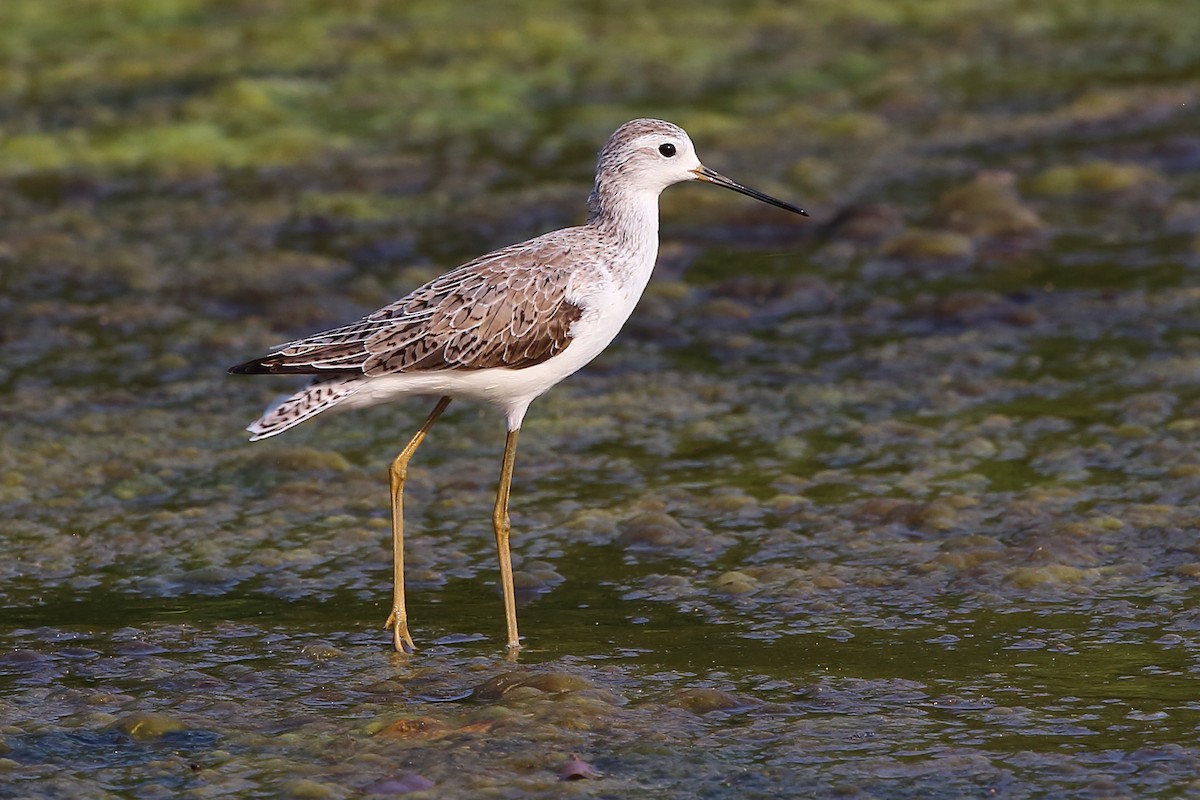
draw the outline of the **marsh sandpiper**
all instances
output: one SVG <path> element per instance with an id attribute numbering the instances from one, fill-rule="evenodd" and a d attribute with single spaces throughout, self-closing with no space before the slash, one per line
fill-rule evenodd
<path id="1" fill-rule="evenodd" d="M 507 433 L 493 518 L 510 652 L 519 648 L 510 546 L 509 496 L 518 434 L 530 402 L 601 354 L 622 328 L 648 283 L 657 258 L 660 192 L 672 184 L 694 179 L 718 185 L 803 216 L 804 210 L 742 185 L 702 165 L 686 132 L 671 122 L 638 118 L 618 128 L 600 151 L 587 223 L 553 232 L 487 254 L 433 280 L 399 300 L 351 324 L 286 343 L 267 355 L 230 368 L 233 374 L 306 374 L 316 376 L 308 386 L 271 408 L 248 427 L 252 441 L 272 437 L 328 409 L 363 407 L 411 394 L 441 397 L 424 423 L 390 465 L 394 582 L 393 607 L 386 623 L 397 651 L 413 651 L 405 603 L 403 553 L 403 490 L 410 458 L 453 398 L 488 402 L 506 415 Z"/>

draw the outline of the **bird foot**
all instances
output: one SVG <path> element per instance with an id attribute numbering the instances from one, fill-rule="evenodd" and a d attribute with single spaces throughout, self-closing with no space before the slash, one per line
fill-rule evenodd
<path id="1" fill-rule="evenodd" d="M 392 630 L 393 645 L 396 652 L 403 653 L 414 653 L 416 648 L 408 629 L 406 616 L 397 609 L 393 609 L 386 621 L 384 627 Z"/>
<path id="2" fill-rule="evenodd" d="M 505 660 L 512 662 L 517 662 L 521 649 L 521 644 L 517 641 L 510 641 L 506 644 L 505 653 Z"/>

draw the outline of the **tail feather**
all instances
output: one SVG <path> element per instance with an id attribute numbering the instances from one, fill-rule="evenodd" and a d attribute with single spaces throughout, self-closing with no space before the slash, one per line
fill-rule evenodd
<path id="1" fill-rule="evenodd" d="M 302 390 L 269 407 L 259 419 L 249 425 L 247 429 L 252 435 L 249 441 L 256 441 L 277 435 L 347 399 L 362 387 L 362 378 L 346 377 L 327 377 L 318 379 Z"/>

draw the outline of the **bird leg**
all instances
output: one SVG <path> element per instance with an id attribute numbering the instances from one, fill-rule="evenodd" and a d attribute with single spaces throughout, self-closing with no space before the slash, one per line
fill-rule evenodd
<path id="1" fill-rule="evenodd" d="M 499 485 L 493 519 L 500 570 L 502 589 L 505 608 L 508 641 L 506 647 L 511 655 L 520 648 L 517 626 L 514 583 L 509 538 L 511 527 L 508 508 L 519 428 L 508 432 L 506 439 Z"/>
<path id="2" fill-rule="evenodd" d="M 389 472 L 390 481 L 393 545 L 393 567 L 394 589 L 392 610 L 384 626 L 392 629 L 394 649 L 398 652 L 414 652 L 415 646 L 408 629 L 404 585 L 404 558 L 403 491 L 407 473 L 408 463 L 432 426 L 451 402 L 450 396 L 444 396 L 439 401 L 422 426 L 392 463 Z"/>

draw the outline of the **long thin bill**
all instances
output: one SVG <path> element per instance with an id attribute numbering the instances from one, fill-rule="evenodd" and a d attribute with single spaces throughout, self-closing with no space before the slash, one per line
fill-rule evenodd
<path id="1" fill-rule="evenodd" d="M 740 184 L 703 165 L 691 171 L 697 179 L 730 189 L 763 202 L 803 216 L 808 216 L 804 210 L 796 206 Z"/>

